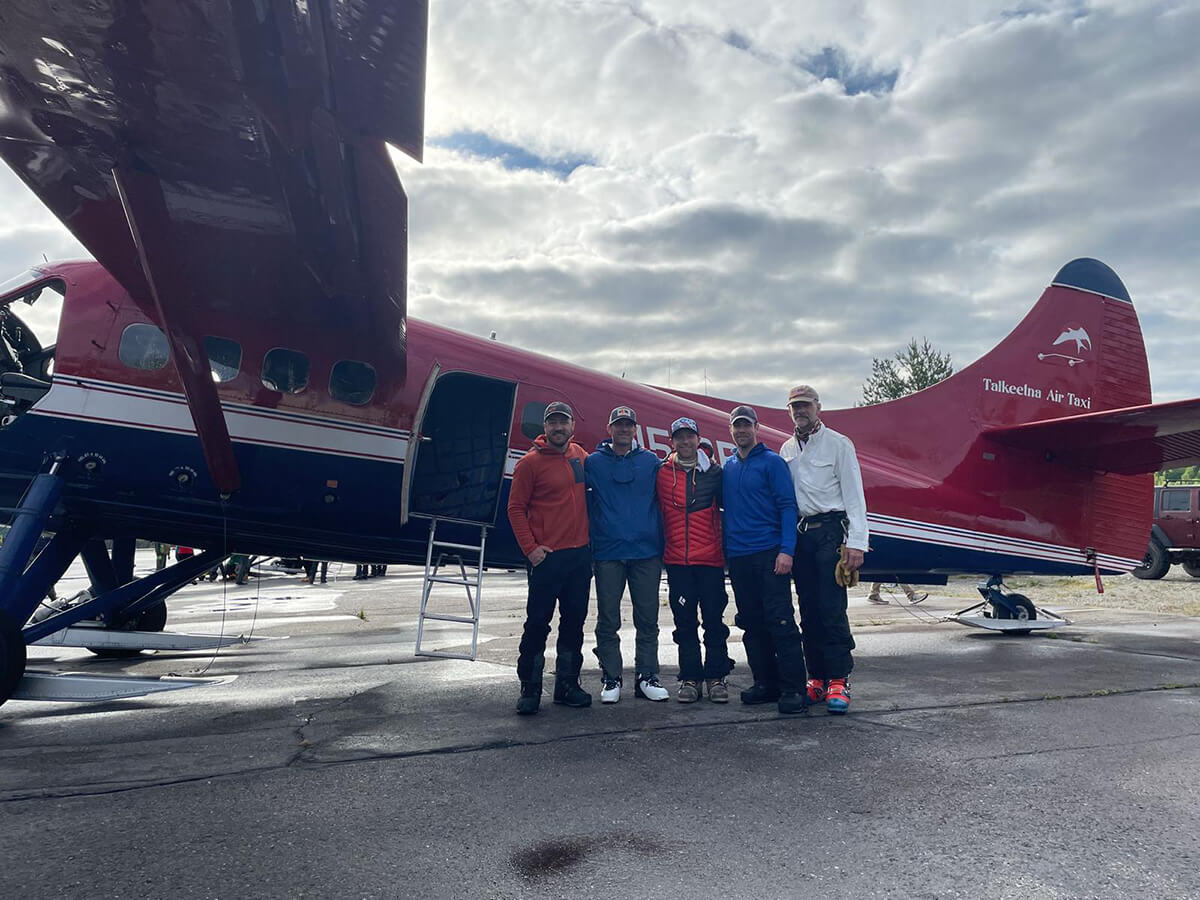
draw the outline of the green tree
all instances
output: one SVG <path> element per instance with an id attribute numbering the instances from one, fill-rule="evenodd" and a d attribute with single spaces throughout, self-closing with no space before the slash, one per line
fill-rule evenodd
<path id="1" fill-rule="evenodd" d="M 1183 483 L 1200 483 L 1200 466 L 1185 467 L 1165 470 L 1155 473 L 1155 485 Z"/>
<path id="2" fill-rule="evenodd" d="M 863 386 L 862 407 L 900 398 L 933 385 L 950 376 L 954 372 L 950 355 L 939 353 L 925 337 L 920 345 L 914 337 L 904 349 L 892 357 L 883 359 L 873 358 L 871 363 L 872 373 Z"/>

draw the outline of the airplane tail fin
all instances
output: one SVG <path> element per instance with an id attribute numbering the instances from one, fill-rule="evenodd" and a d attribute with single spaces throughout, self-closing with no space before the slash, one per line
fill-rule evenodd
<path id="1" fill-rule="evenodd" d="M 913 520 L 945 519 L 932 505 L 941 491 L 960 492 L 974 512 L 957 526 L 1055 544 L 1083 563 L 1092 558 L 1105 567 L 1128 570 L 1143 555 L 1149 533 L 1152 484 L 1146 464 L 1122 468 L 1107 466 L 1131 444 L 1099 455 L 1079 452 L 1108 422 L 1113 410 L 1142 409 L 1135 423 L 1142 427 L 1156 416 L 1140 324 L 1128 291 L 1111 268 L 1094 259 L 1076 259 L 1061 268 L 1035 305 L 1007 337 L 983 357 L 934 386 L 895 401 L 822 415 L 833 428 L 846 432 L 859 447 L 879 452 L 880 490 L 903 494 Z M 924 482 L 940 491 L 920 491 Z M 885 522 L 872 532 L 886 533 Z"/>
<path id="2" fill-rule="evenodd" d="M 1140 325 L 1128 291 L 1114 271 L 1096 259 L 1081 258 L 1064 265 L 1030 311 L 1011 333 L 980 359 L 939 384 L 907 397 L 868 408 L 891 417 L 906 407 L 970 410 L 979 430 L 1149 404 L 1151 397 L 1149 373 Z"/>
<path id="3" fill-rule="evenodd" d="M 1003 426 L 1143 405 L 1152 402 L 1149 372 L 1139 320 L 1127 290 L 1113 270 L 1095 259 L 1077 259 L 1062 267 L 1030 312 L 998 346 L 955 378 L 972 381 L 980 401 L 977 407 L 981 427 Z"/>

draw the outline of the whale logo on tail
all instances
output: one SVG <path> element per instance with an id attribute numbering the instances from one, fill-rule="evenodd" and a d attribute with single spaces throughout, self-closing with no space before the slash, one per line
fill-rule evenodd
<path id="1" fill-rule="evenodd" d="M 1092 350 L 1092 343 L 1090 337 L 1084 328 L 1080 327 L 1067 327 L 1053 342 L 1053 346 L 1057 346 L 1066 342 L 1073 340 L 1076 344 L 1076 352 L 1078 353 L 1085 349 Z"/>

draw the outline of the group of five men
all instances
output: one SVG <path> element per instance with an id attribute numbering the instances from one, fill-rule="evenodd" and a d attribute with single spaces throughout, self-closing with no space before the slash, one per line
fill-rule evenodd
<path id="1" fill-rule="evenodd" d="M 620 405 L 609 416 L 609 436 L 590 455 L 574 440 L 574 412 L 560 400 L 546 406 L 543 433 L 515 468 L 508 510 L 515 537 L 528 559 L 528 602 L 517 667 L 521 686 L 518 714 L 536 714 L 540 705 L 546 643 L 555 606 L 560 611 L 553 702 L 575 707 L 591 706 L 592 698 L 580 685 L 584 625 L 593 573 L 597 595 L 596 654 L 602 671 L 601 703 L 620 701 L 623 666 L 619 637 L 621 600 L 628 585 L 635 629 L 635 696 L 657 702 L 670 698 L 658 675 L 658 591 L 664 565 L 679 657 L 679 702 L 696 702 L 706 690 L 711 702 L 728 702 L 727 676 L 734 666 L 727 648 L 725 572 L 729 575 L 753 685 L 740 693 L 743 704 L 777 703 L 781 714 L 806 713 L 811 704 L 825 701 L 831 714 L 849 711 L 853 640 L 848 623 L 844 576 L 860 568 L 868 539 L 862 479 L 852 442 L 821 423 L 819 395 L 811 386 L 798 385 L 787 396 L 795 432 L 776 454 L 759 441 L 756 410 L 742 405 L 730 412 L 729 427 L 736 450 L 722 466 L 702 447 L 696 420 L 683 416 L 671 424 L 672 451 L 664 461 L 636 442 L 636 411 Z M 789 581 L 794 581 L 803 632 L 797 625 Z M 698 628 L 703 623 L 703 654 Z"/>

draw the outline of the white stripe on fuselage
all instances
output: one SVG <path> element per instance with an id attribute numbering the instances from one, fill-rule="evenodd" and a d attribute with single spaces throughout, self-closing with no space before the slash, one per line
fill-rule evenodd
<path id="1" fill-rule="evenodd" d="M 242 404 L 222 403 L 222 410 L 231 439 L 236 442 L 400 463 L 405 459 L 409 432 L 333 418 L 323 418 L 306 413 L 294 413 Z M 71 376 L 55 376 L 51 389 L 29 413 L 34 414 L 194 437 L 196 431 L 185 397 L 181 394 Z"/>

